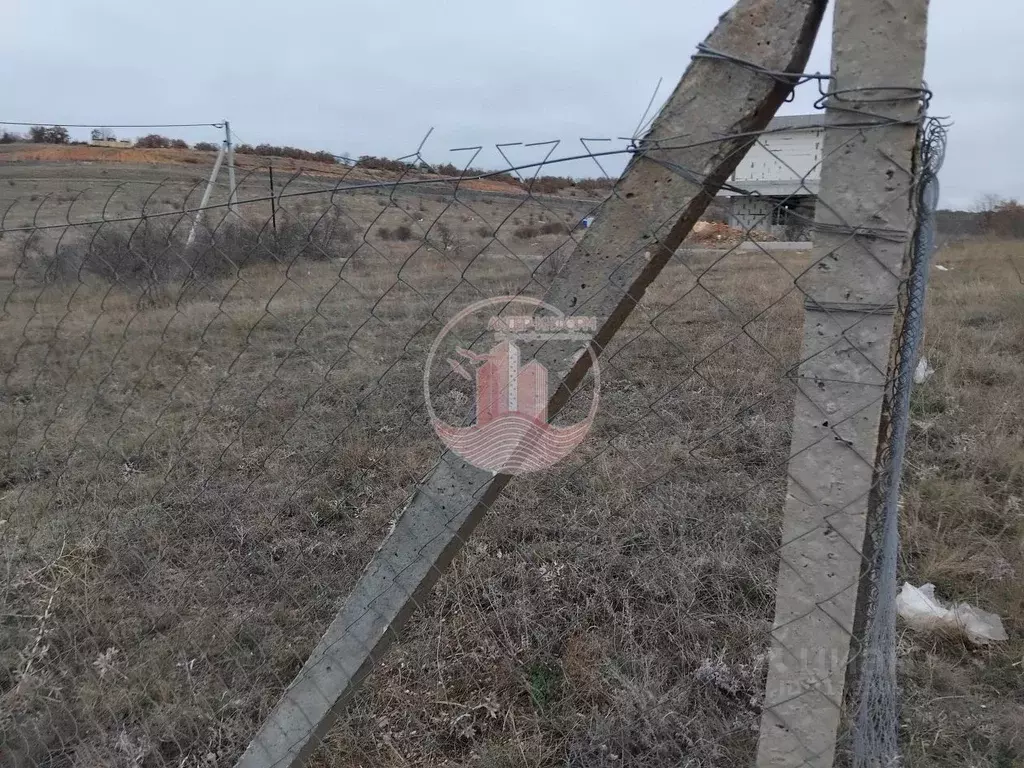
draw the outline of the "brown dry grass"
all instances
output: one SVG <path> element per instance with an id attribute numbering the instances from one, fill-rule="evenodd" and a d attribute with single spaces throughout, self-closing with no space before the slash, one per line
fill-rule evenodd
<path id="1" fill-rule="evenodd" d="M 4 566 L 1 728 L 5 765 L 228 765 L 300 665 L 412 488 L 440 453 L 423 411 L 419 377 L 426 348 L 445 319 L 470 300 L 527 286 L 538 295 L 551 277 L 535 257 L 558 246 L 558 238 L 489 248 L 427 248 L 380 239 L 368 223 L 382 211 L 396 223 L 442 210 L 367 199 L 345 204 L 367 234 L 345 258 L 254 263 L 176 301 L 176 283 L 157 294 L 89 279 L 42 286 L 23 277 L 9 289 L 0 321 L 5 469 L 0 511 Z M 755 741 L 777 562 L 774 555 L 792 403 L 783 373 L 795 360 L 801 304 L 791 282 L 807 255 L 680 252 L 605 356 L 602 413 L 589 440 L 559 469 L 514 483 L 314 759 L 317 766 L 741 765 L 748 761 Z M 1019 582 L 967 575 L 963 546 L 995 548 L 1020 573 L 1020 528 L 1009 498 L 1021 497 L 1019 415 L 1003 406 L 1020 374 L 1002 353 L 1021 339 L 1020 291 L 984 250 L 965 245 L 947 256 L 960 283 L 948 296 L 937 278 L 928 343 L 941 373 L 917 396 L 918 426 L 907 493 L 907 578 L 936 580 L 941 592 L 1009 613 L 1020 608 Z M 1012 646 L 983 655 L 904 637 L 908 748 L 921 762 L 949 753 L 944 737 L 1012 766 L 1020 747 L 998 727 L 1020 714 L 1010 692 L 1021 627 L 1011 621 Z M 950 730 L 948 705 L 924 702 L 937 685 L 935 666 L 969 680 L 992 707 L 979 723 L 983 737 Z M 1017 336 L 966 324 L 956 309 L 966 303 Z M 465 238 L 481 223 L 462 209 L 442 212 Z M 976 496 L 986 500 L 980 517 L 965 502 Z"/>
<path id="2" fill-rule="evenodd" d="M 189 150 L 142 148 L 115 148 L 73 145 L 62 145 L 28 144 L 14 147 L 6 153 L 5 160 L 9 162 L 92 162 L 115 163 L 158 163 L 162 165 L 189 164 L 196 162 L 208 163 L 208 156 L 204 153 L 196 153 Z"/>
<path id="3" fill-rule="evenodd" d="M 1024 378 L 1024 243 L 980 240 L 950 245 L 939 251 L 935 260 L 953 271 L 933 271 L 924 351 L 938 372 L 914 392 L 913 431 L 904 495 L 903 546 L 904 578 L 917 585 L 932 581 L 943 599 L 969 602 L 1001 615 L 1010 640 L 989 650 L 970 649 L 962 642 L 905 632 L 900 641 L 901 682 L 904 688 L 903 736 L 909 765 L 1007 767 L 1024 765 L 1024 439 L 1024 403 L 1021 395 Z"/>

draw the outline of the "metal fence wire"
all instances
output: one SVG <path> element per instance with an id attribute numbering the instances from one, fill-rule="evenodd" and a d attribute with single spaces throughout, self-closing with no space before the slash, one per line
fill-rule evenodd
<path id="1" fill-rule="evenodd" d="M 196 213 L 205 185 L 192 166 L 167 167 L 158 182 L 138 170 L 61 165 L 3 169 L 0 233 L 3 468 L 0 531 L 4 571 L 0 733 L 5 766 L 206 766 L 234 764 L 303 665 L 426 477 L 452 459 L 430 424 L 423 389 L 425 360 L 442 327 L 472 302 L 496 296 L 545 298 L 588 244 L 586 224 L 613 202 L 634 206 L 602 165 L 616 153 L 657 156 L 645 142 L 599 153 L 585 140 L 583 150 L 607 185 L 542 195 L 540 178 L 561 173 L 556 144 L 500 146 L 517 184 L 487 175 L 438 176 L 416 151 L 399 177 L 356 166 L 330 170 L 275 161 L 273 195 L 266 159 L 240 165 L 234 206 L 220 187 L 201 217 Z M 720 197 L 722 220 L 702 222 L 672 257 L 600 356 L 599 409 L 585 441 L 554 468 L 517 477 L 486 502 L 489 512 L 471 539 L 457 542 L 431 593 L 402 594 L 415 611 L 390 650 L 357 670 L 363 684 L 313 750 L 311 766 L 481 765 L 674 766 L 744 765 L 753 762 L 763 710 L 788 471 L 807 278 L 832 252 L 778 246 L 780 221 L 822 231 L 804 207 L 816 190 L 817 166 L 777 197 L 749 197 L 763 208 L 739 227 Z M 920 326 L 941 133 L 932 124 L 918 171 L 891 166 L 918 193 L 920 222 L 893 400 L 883 533 L 870 571 L 876 590 L 853 742 L 858 766 L 895 753 L 893 622 L 896 492 L 906 436 L 907 386 Z M 460 373 L 495 343 L 485 323 L 456 331 L 427 374 L 435 416 L 465 426 L 475 417 L 473 383 Z M 586 413 L 599 384 L 588 374 L 553 423 L 569 425 Z M 844 225 L 849 242 L 896 239 L 865 220 Z M 880 117 L 847 128 L 852 143 L 893 124 Z M 649 264 L 653 251 L 641 248 L 627 258 Z M 392 566 L 400 575 L 425 549 Z M 841 420 L 821 440 L 841 439 Z M 681 180 L 694 171 L 666 165 Z"/>
<path id="2" fill-rule="evenodd" d="M 856 719 L 852 734 L 853 764 L 859 768 L 899 765 L 898 717 L 898 695 L 896 669 L 896 607 L 894 598 L 898 591 L 899 519 L 900 483 L 909 434 L 911 398 L 918 359 L 917 354 L 923 338 L 925 306 L 930 262 L 935 246 L 935 219 L 939 196 L 938 173 L 941 168 L 946 148 L 946 127 L 935 117 L 924 122 L 919 147 L 919 180 L 915 194 L 916 226 L 910 254 L 909 274 L 901 298 L 900 329 L 885 408 L 887 416 L 878 491 L 880 502 L 873 532 L 873 552 L 864 591 L 869 607 L 866 631 L 860 640 L 859 681 L 856 698 Z"/>

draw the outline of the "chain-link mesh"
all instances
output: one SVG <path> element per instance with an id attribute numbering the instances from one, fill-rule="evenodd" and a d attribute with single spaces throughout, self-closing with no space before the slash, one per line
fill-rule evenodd
<path id="1" fill-rule="evenodd" d="M 5 761 L 18 765 L 227 766 L 237 759 L 302 665 L 425 478 L 453 462 L 433 431 L 422 393 L 423 367 L 435 336 L 463 307 L 494 295 L 544 298 L 587 244 L 588 225 L 614 201 L 646 215 L 645 201 L 628 199 L 614 178 L 541 193 L 561 165 L 551 144 L 501 147 L 510 171 L 446 178 L 413 152 L 398 172 L 292 164 L 289 172 L 256 160 L 240 166 L 234 214 L 222 187 L 199 216 L 205 183 L 189 165 L 162 167 L 160 182 L 137 168 L 58 165 L 3 170 L 2 265 L 3 553 L 5 566 L 2 723 Z M 370 658 L 365 683 L 312 755 L 310 765 L 742 765 L 752 762 L 761 718 L 790 461 L 818 445 L 790 447 L 807 277 L 834 254 L 783 240 L 827 227 L 813 222 L 823 156 L 798 166 L 772 139 L 773 134 L 822 136 L 821 119 L 767 131 L 749 155 L 786 182 L 768 195 L 744 180 L 742 165 L 704 220 L 674 254 L 618 333 L 601 350 L 600 411 L 585 442 L 551 470 L 517 478 L 484 502 L 490 514 L 446 567 L 434 565 L 434 538 L 393 566 L 402 596 L 417 611 L 389 655 Z M 890 530 L 880 551 L 877 604 L 865 670 L 859 756 L 890 754 L 892 721 Z M 473 387 L 444 359 L 429 375 L 436 409 L 452 422 L 473 423 Z M 912 361 L 924 284 L 915 270 L 899 372 Z M 923 174 L 892 164 L 931 211 L 936 155 L 926 155 Z M 849 242 L 901 237 L 864 221 L 830 225 Z M 419 560 L 437 582 L 430 600 L 400 578 Z M 843 439 L 844 423 L 884 396 L 879 394 L 828 424 L 818 443 Z M 458 337 L 464 351 L 482 355 L 494 341 L 482 327 Z M 645 264 L 658 257 L 653 243 L 670 221 L 650 221 L 651 245 L 623 257 Z M 570 421 L 596 390 L 588 377 L 558 418 Z M 852 144 L 893 123 L 868 119 L 846 129 Z M 593 157 L 656 152 L 640 141 Z M 464 509 L 448 510 L 439 527 L 451 532 Z M 694 170 L 669 164 L 678 179 L 692 180 Z M 888 489 L 899 485 L 895 449 Z M 914 251 L 927 251 L 923 227 Z"/>
<path id="2" fill-rule="evenodd" d="M 857 692 L 856 724 L 852 736 L 853 764 L 858 767 L 895 766 L 899 764 L 896 658 L 896 614 L 897 572 L 899 549 L 899 514 L 900 484 L 909 431 L 911 394 L 913 389 L 918 350 L 923 337 L 925 302 L 931 256 L 935 246 L 935 219 L 939 194 L 938 175 L 945 153 L 946 129 L 938 119 L 931 118 L 925 122 L 919 146 L 919 181 L 915 196 L 916 228 L 910 255 L 909 274 L 901 301 L 901 326 L 886 409 L 887 430 L 879 490 L 880 500 L 869 580 L 865 587 L 870 607 L 867 629 L 860 643 L 859 686 Z"/>

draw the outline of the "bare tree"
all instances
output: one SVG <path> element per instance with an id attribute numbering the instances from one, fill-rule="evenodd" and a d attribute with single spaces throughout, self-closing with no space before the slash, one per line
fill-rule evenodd
<path id="1" fill-rule="evenodd" d="M 37 143 L 68 144 L 70 139 L 67 129 L 62 126 L 56 125 L 54 126 L 34 126 L 29 129 L 29 134 L 32 142 Z"/>
<path id="2" fill-rule="evenodd" d="M 977 214 L 979 229 L 981 233 L 1002 237 L 1017 238 L 1024 237 L 1024 207 L 1017 200 L 1004 198 L 997 194 L 987 193 L 980 196 L 973 207 L 973 212 Z"/>

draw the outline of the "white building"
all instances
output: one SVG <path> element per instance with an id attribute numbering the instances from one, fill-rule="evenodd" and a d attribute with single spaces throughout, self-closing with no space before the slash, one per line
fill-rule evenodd
<path id="1" fill-rule="evenodd" d="M 108 138 L 104 138 L 93 138 L 88 142 L 92 146 L 96 146 L 112 148 L 130 148 L 134 146 L 134 142 L 130 140 L 119 140 L 113 137 Z"/>
<path id="2" fill-rule="evenodd" d="M 718 201 L 731 225 L 768 231 L 787 239 L 807 239 L 808 227 L 814 216 L 814 203 L 819 190 L 824 124 L 824 115 L 816 114 L 776 117 L 759 139 L 750 149 L 728 180 L 728 184 L 743 191 L 722 189 Z"/>

